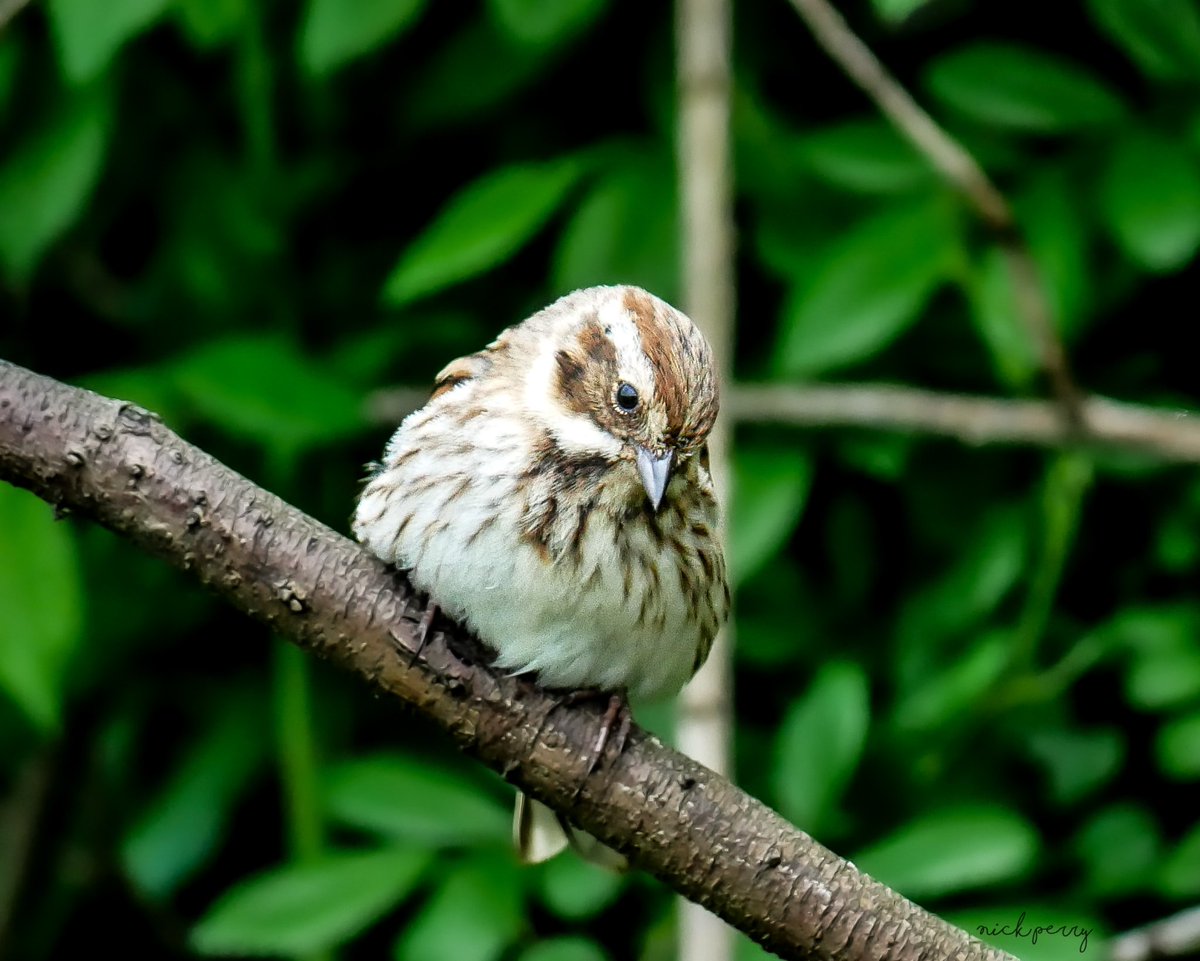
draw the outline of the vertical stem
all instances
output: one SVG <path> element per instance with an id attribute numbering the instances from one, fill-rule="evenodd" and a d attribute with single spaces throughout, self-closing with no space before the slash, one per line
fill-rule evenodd
<path id="1" fill-rule="evenodd" d="M 1092 478 L 1092 462 L 1086 454 L 1067 452 L 1055 456 L 1049 466 L 1043 488 L 1042 505 L 1042 541 L 1038 558 L 1015 634 L 1011 655 L 1012 672 L 1022 674 L 1034 670 L 1038 646 L 1048 625 L 1066 561 L 1075 536 L 1084 496 Z"/>
<path id="2" fill-rule="evenodd" d="M 324 827 L 319 797 L 317 748 L 313 722 L 310 669 L 310 658 L 298 647 L 280 638 L 274 638 L 275 710 L 283 811 L 291 860 L 297 863 L 309 863 L 320 858 L 324 845 Z M 332 949 L 305 954 L 299 961 L 333 961 L 335 956 Z"/>
<path id="3" fill-rule="evenodd" d="M 678 110 L 677 159 L 681 204 L 683 307 L 710 340 L 720 381 L 727 386 L 732 383 L 735 284 L 733 257 L 732 166 L 730 145 L 732 12 L 728 0 L 676 0 Z M 728 773 L 731 767 L 732 635 L 728 628 L 717 640 L 704 668 L 684 691 L 680 701 L 676 737 L 679 749 L 719 772 Z M 698 905 L 684 900 L 679 901 L 680 961 L 727 961 L 734 953 L 733 930 Z M 730 440 L 727 415 L 719 419 L 709 443 L 711 469 L 718 494 L 727 506 L 731 501 Z"/>

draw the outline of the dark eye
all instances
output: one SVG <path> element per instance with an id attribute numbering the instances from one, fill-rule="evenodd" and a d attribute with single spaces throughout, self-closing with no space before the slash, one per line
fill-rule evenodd
<path id="1" fill-rule="evenodd" d="M 616 394 L 616 403 L 619 409 L 625 412 L 632 412 L 637 408 L 639 401 L 639 397 L 636 389 L 631 385 L 627 383 L 622 383 L 618 388 Z"/>

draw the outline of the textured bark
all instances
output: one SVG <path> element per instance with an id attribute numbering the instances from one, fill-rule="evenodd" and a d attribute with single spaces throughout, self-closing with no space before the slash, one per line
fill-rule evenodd
<path id="1" fill-rule="evenodd" d="M 317 654 L 335 660 L 374 685 L 410 703 L 449 732 L 458 745 L 531 795 L 551 805 L 678 891 L 700 903 L 783 957 L 825 959 L 999 959 L 1008 958 L 873 881 L 722 778 L 635 728 L 620 756 L 586 776 L 587 757 L 601 716 L 595 706 L 562 707 L 528 680 L 492 674 L 465 633 L 435 634 L 419 659 L 396 648 L 413 649 L 418 611 L 409 584 L 354 544 L 181 440 L 153 415 L 137 406 L 97 396 L 0 361 L 0 476 L 61 507 L 91 518 L 192 574 L 239 609 Z"/>

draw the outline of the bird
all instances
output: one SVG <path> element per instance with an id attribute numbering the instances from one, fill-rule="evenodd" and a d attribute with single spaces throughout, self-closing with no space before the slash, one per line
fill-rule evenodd
<path id="1" fill-rule="evenodd" d="M 617 701 L 653 702 L 675 695 L 703 664 L 731 606 L 716 500 L 708 459 L 708 439 L 718 413 L 719 389 L 710 346 L 689 317 L 638 286 L 618 285 L 578 289 L 505 330 L 482 350 L 452 361 L 438 375 L 426 404 L 403 419 L 365 480 L 351 521 L 354 535 L 372 554 L 406 572 L 413 587 L 430 599 L 421 635 L 435 610 L 465 626 L 494 652 L 494 667 L 513 674 L 531 674 L 548 691 L 608 693 Z M 546 808 L 519 795 L 514 833 L 522 859 L 532 862 L 550 857 L 575 839 L 569 824 Z"/>

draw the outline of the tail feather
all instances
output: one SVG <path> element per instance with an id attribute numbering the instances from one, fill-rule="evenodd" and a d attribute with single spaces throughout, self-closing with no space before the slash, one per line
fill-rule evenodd
<path id="1" fill-rule="evenodd" d="M 629 863 L 625 857 L 602 843 L 589 834 L 574 828 L 552 809 L 522 793 L 517 793 L 513 829 L 514 843 L 521 861 L 527 864 L 536 864 L 551 859 L 570 846 L 585 860 L 610 870 L 622 872 L 628 869 Z"/>

